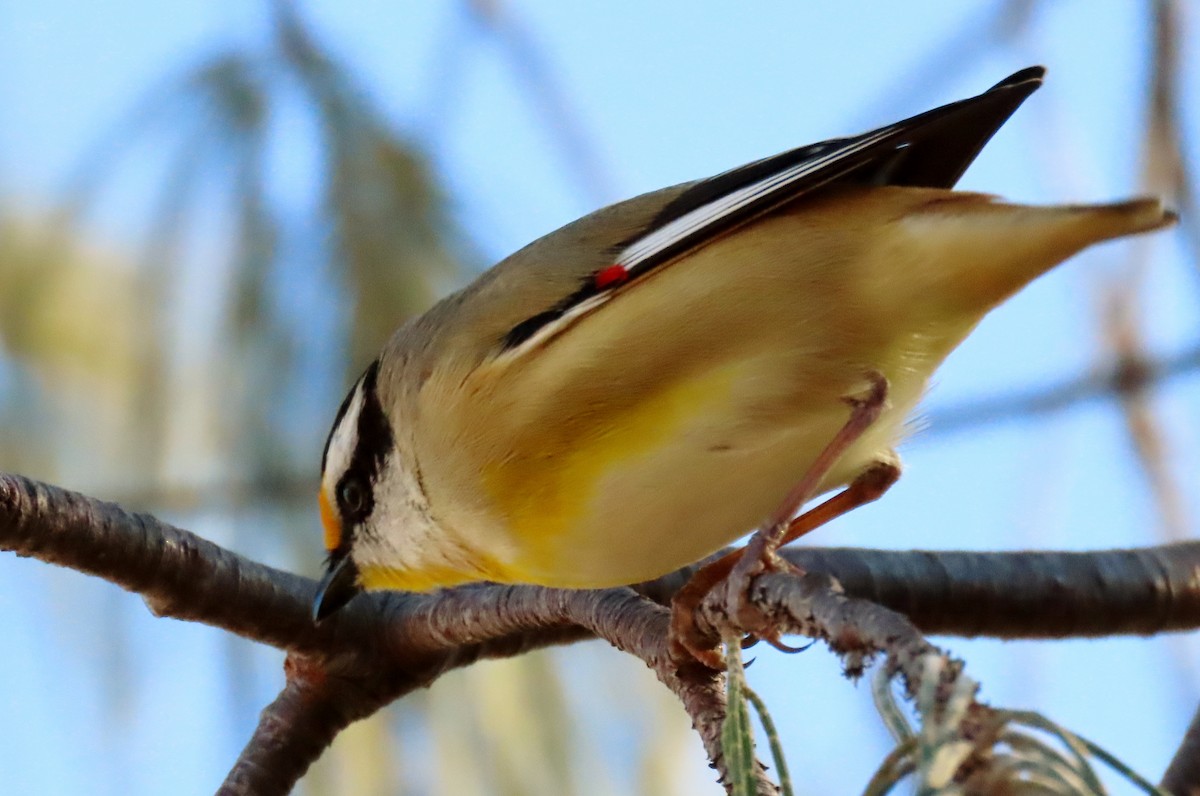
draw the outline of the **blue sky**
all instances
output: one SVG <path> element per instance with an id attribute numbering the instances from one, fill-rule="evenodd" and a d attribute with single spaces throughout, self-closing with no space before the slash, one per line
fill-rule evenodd
<path id="1" fill-rule="evenodd" d="M 1137 193 L 1145 103 L 1147 30 L 1141 4 L 1113 1 L 1040 3 L 1030 34 L 989 49 L 976 32 L 957 59 L 918 85 L 910 79 L 944 43 L 978 27 L 995 3 L 953 2 L 800 4 L 636 3 L 575 4 L 533 0 L 505 4 L 535 47 L 601 180 L 585 181 L 500 45 L 470 26 L 453 3 L 326 2 L 303 5 L 319 36 L 366 77 L 373 102 L 428 151 L 443 178 L 457 218 L 490 262 L 607 201 L 708 174 L 803 143 L 866 129 L 981 90 L 1018 68 L 1037 62 L 1050 66 L 1049 80 L 987 148 L 960 186 L 1032 202 L 1108 200 Z M 255 651 L 254 693 L 231 703 L 221 670 L 224 639 L 206 629 L 149 619 L 138 600 L 77 575 L 0 555 L 0 622 L 9 652 L 0 657 L 0 705 L 29 725 L 0 744 L 0 770 L 25 793 L 69 793 L 212 792 L 278 681 L 277 657 Z M 907 473 L 887 499 L 813 535 L 812 544 L 968 549 L 1095 548 L 1155 543 L 1155 512 L 1114 404 L 1096 401 L 1052 418 L 1001 424 L 958 435 L 914 440 L 904 450 Z M 147 91 L 216 50 L 262 37 L 264 16 L 253 3 L 128 0 L 102 4 L 0 0 L 0 108 L 0 197 L 49 206 L 85 150 Z M 996 705 L 1036 708 L 1110 748 L 1150 778 L 1158 777 L 1200 696 L 1191 637 L 1057 643 L 946 640 Z M 927 405 L 934 408 L 1087 371 L 1098 361 L 1100 276 L 1121 274 L 1133 251 L 1123 242 L 1088 252 L 1039 282 L 992 315 L 944 367 Z M 760 652 L 750 678 L 774 708 L 794 769 L 834 793 L 860 788 L 887 747 L 865 688 L 838 679 L 836 659 L 817 649 L 796 657 Z M 1177 236 L 1163 235 L 1145 245 L 1144 325 L 1153 350 L 1169 353 L 1196 339 L 1198 280 Z M 1199 380 L 1191 375 L 1166 387 L 1154 400 L 1172 436 L 1169 457 L 1196 517 Z M 96 216 L 96 233 L 119 243 L 139 230 L 146 199 L 133 184 Z M 105 650 L 103 626 L 70 629 L 78 604 L 100 605 L 134 642 L 132 650 Z M 301 141 L 280 153 L 277 186 L 308 190 Z M 101 694 L 100 673 L 112 664 L 132 667 L 127 699 Z M 1194 42 L 1184 54 L 1186 96 L 1199 96 Z M 106 735 L 115 710 L 128 735 Z M 221 539 L 218 523 L 195 529 Z M 1187 124 L 1200 132 L 1195 103 Z M 68 759 L 47 749 L 74 748 Z M 310 543 L 319 545 L 315 513 Z"/>

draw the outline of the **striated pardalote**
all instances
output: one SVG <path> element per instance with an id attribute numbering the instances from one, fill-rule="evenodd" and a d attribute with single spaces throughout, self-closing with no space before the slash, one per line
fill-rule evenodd
<path id="1" fill-rule="evenodd" d="M 702 180 L 663 189 L 603 208 L 531 243 L 399 329 L 351 389 L 336 418 L 324 452 L 319 501 L 330 563 L 313 609 L 319 620 L 363 588 L 426 589 L 480 580 L 572 587 L 602 587 L 648 580 L 695 561 L 742 536 L 772 514 L 847 421 L 848 402 L 872 390 L 872 373 L 887 379 L 887 405 L 820 475 L 817 493 L 848 485 L 875 464 L 898 462 L 894 449 L 935 369 L 993 307 L 1072 254 L 1101 241 L 1162 228 L 1175 218 L 1157 199 L 1142 198 L 1110 204 L 1030 207 L 951 189 L 990 137 L 1038 86 L 1044 71 L 1037 67 L 1018 72 L 986 92 L 868 133 L 794 149 Z"/>

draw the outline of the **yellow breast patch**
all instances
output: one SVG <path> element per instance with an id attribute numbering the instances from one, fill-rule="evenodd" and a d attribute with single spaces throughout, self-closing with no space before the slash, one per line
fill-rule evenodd
<path id="1" fill-rule="evenodd" d="M 510 458 L 487 467 L 482 475 L 486 489 L 508 521 L 520 545 L 507 569 L 516 572 L 526 569 L 555 571 L 559 550 L 571 544 L 571 534 L 584 526 L 595 501 L 597 488 L 607 474 L 631 460 L 670 443 L 689 422 L 727 402 L 738 368 L 727 366 L 682 379 L 628 406 L 583 407 L 572 420 L 570 433 L 526 434 L 526 448 Z"/>

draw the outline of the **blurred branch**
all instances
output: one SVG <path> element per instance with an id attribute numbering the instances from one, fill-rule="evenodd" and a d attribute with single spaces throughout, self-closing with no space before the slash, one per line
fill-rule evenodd
<path id="1" fill-rule="evenodd" d="M 276 0 L 272 4 L 279 64 L 313 106 L 326 156 L 322 185 L 325 212 L 331 227 L 337 276 L 349 295 L 349 368 L 355 372 L 374 356 L 379 346 L 403 320 L 427 309 L 459 269 L 462 252 L 447 242 L 456 240 L 442 196 L 425 159 L 416 146 L 392 131 L 389 121 L 369 101 L 370 92 L 316 38 L 291 0 Z"/>
<path id="2" fill-rule="evenodd" d="M 260 506 L 275 506 L 290 507 L 304 505 L 315 508 L 318 482 L 316 473 L 296 474 L 264 472 L 259 477 L 227 481 L 207 481 L 192 483 L 162 483 L 139 489 L 96 490 L 106 495 L 106 499 L 134 509 L 167 513 L 198 511 L 237 511 Z"/>
<path id="3" fill-rule="evenodd" d="M 1170 190 L 1183 202 L 1189 201 L 1186 169 L 1180 151 L 1182 135 L 1176 106 L 1179 63 L 1179 17 L 1171 1 L 1153 0 L 1151 14 L 1154 33 L 1151 50 L 1151 84 L 1146 130 L 1143 140 L 1143 184 L 1151 194 Z M 1118 393 L 1127 431 L 1138 464 L 1144 475 L 1159 513 L 1161 534 L 1169 540 L 1183 540 L 1188 532 L 1185 501 L 1169 464 L 1168 438 L 1152 403 L 1152 385 L 1141 381 Z M 1129 248 L 1130 262 L 1119 278 L 1108 284 L 1102 308 L 1102 323 L 1105 347 L 1117 369 L 1136 371 L 1148 356 L 1141 311 L 1144 280 L 1148 263 L 1149 241 L 1142 240 Z"/>
<path id="4" fill-rule="evenodd" d="M 464 5 L 471 17 L 504 47 L 518 78 L 543 118 L 547 129 L 559 143 L 568 165 L 592 202 L 597 206 L 609 203 L 616 197 L 616 190 L 602 165 L 595 146 L 590 142 L 566 93 L 558 86 L 555 74 L 533 37 L 503 0 L 466 0 Z"/>
<path id="5" fill-rule="evenodd" d="M 933 436 L 957 433 L 987 424 L 1050 414 L 1065 410 L 1075 405 L 1109 395 L 1123 396 L 1173 379 L 1179 376 L 1200 370 L 1200 344 L 1173 355 L 1155 359 L 1131 359 L 1119 362 L 1107 371 L 1073 378 L 1048 386 L 1011 393 L 931 411 L 926 415 L 929 427 L 921 436 Z"/>
<path id="6" fill-rule="evenodd" d="M 48 308 L 83 330 L 84 354 L 100 347 L 108 357 L 123 342 L 122 367 L 109 367 L 98 357 L 75 357 L 125 392 L 99 433 L 111 435 L 116 453 L 103 452 L 103 466 L 90 469 L 117 482 L 156 486 L 168 471 L 183 478 L 204 471 L 245 475 L 243 484 L 155 489 L 127 500 L 139 506 L 257 506 L 271 496 L 273 466 L 296 458 L 292 451 L 319 449 L 326 413 L 339 399 L 313 390 L 314 383 L 339 391 L 347 372 L 361 367 L 402 320 L 423 310 L 456 281 L 461 259 L 469 253 L 450 221 L 448 206 L 418 146 L 404 138 L 372 103 L 370 86 L 330 52 L 291 2 L 276 0 L 273 34 L 262 43 L 222 48 L 157 84 L 84 152 L 63 199 L 62 228 L 70 233 L 86 211 L 106 210 L 104 193 L 148 165 L 154 178 L 140 239 L 141 264 L 119 296 L 132 310 L 112 300 L 120 276 L 96 275 L 102 289 L 85 292 L 86 304 L 58 294 L 57 282 L 91 276 L 60 266 L 0 273 L 0 304 L 21 303 L 21 312 L 0 312 L 0 337 L 28 341 L 49 324 L 31 312 Z M 288 183 L 278 154 L 305 148 L 295 143 L 313 143 L 311 198 Z M 287 501 L 312 498 L 310 481 L 298 477 L 281 487 Z M 17 277 L 37 290 L 35 303 L 13 288 Z M 66 340 L 46 336 L 60 359 Z M 169 424 L 163 412 L 167 404 L 175 409 Z"/>
<path id="7" fill-rule="evenodd" d="M 1134 453 L 1134 457 L 1146 480 L 1159 516 L 1160 535 L 1169 541 L 1180 541 L 1188 538 L 1189 521 L 1187 517 L 1186 502 L 1171 467 L 1169 452 L 1169 438 L 1151 400 L 1153 386 L 1145 380 L 1134 379 L 1118 393 L 1125 425 Z M 1105 343 L 1116 370 L 1137 373 L 1146 358 L 1146 346 L 1137 298 L 1140 294 L 1140 276 L 1141 270 L 1135 266 L 1126 278 L 1109 285 L 1104 323 Z"/>
<path id="8" fill-rule="evenodd" d="M 1148 184 L 1167 186 L 1174 198 L 1180 218 L 1180 227 L 1189 240 L 1196 274 L 1200 277 L 1200 205 L 1197 201 L 1195 177 L 1189 169 L 1190 162 L 1183 118 L 1183 102 L 1180 90 L 1180 79 L 1182 72 L 1181 43 L 1186 40 L 1183 4 L 1172 0 L 1149 0 L 1152 29 L 1150 61 L 1151 72 L 1150 103 L 1144 151 L 1146 180 Z"/>

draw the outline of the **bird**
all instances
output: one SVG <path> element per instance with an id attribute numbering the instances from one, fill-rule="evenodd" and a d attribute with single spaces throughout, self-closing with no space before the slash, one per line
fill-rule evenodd
<path id="1" fill-rule="evenodd" d="M 1167 227 L 1177 218 L 1158 198 L 1142 197 L 1113 203 L 1030 206 L 952 188 L 996 131 L 1042 83 L 1045 69 L 1030 66 L 979 94 L 866 133 L 796 148 L 706 178 L 640 195 L 593 212 L 527 245 L 398 329 L 349 390 L 336 415 L 323 452 L 318 500 L 328 558 L 313 604 L 313 621 L 323 621 L 364 589 L 425 591 L 479 581 L 584 589 L 644 582 L 701 560 L 774 517 L 777 524 L 813 496 L 868 482 L 882 471 L 884 487 L 900 472 L 896 447 L 913 428 L 908 421 L 936 369 L 989 311 L 1059 263 L 1092 244 Z M 838 511 L 876 497 L 877 490 L 843 504 Z"/>

